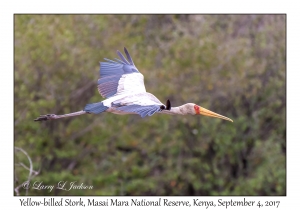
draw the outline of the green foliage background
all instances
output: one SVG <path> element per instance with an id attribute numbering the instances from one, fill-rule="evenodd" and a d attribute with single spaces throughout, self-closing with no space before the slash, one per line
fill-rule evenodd
<path id="1" fill-rule="evenodd" d="M 27 151 L 33 162 L 33 169 L 40 172 L 31 182 L 43 182 L 43 185 L 55 185 L 60 181 L 75 181 L 79 184 L 93 185 L 93 190 L 29 190 L 27 195 L 286 195 L 286 15 L 15 15 L 14 71 L 14 145 Z M 103 100 L 99 94 L 96 86 L 99 72 L 99 62 L 105 58 L 116 58 L 116 50 L 123 50 L 124 46 L 128 49 L 138 69 L 144 74 L 147 91 L 153 93 L 162 101 L 171 100 L 173 106 L 178 106 L 188 102 L 192 102 L 233 119 L 234 123 L 213 118 L 192 116 L 169 116 L 157 114 L 143 119 L 138 116 L 122 116 L 105 113 L 98 115 L 90 115 L 39 123 L 33 121 L 38 115 L 51 113 L 62 114 L 82 110 L 85 104 Z M 29 166 L 26 156 L 15 150 L 15 188 L 28 178 L 28 170 L 20 166 L 20 162 Z M 25 195 L 26 191 L 20 187 L 20 194 Z"/>

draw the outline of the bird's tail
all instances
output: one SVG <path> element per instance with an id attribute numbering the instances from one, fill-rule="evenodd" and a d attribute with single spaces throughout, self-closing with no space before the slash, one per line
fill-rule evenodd
<path id="1" fill-rule="evenodd" d="M 89 113 L 98 114 L 103 112 L 107 110 L 110 107 L 104 106 L 102 102 L 98 102 L 98 103 L 87 104 L 83 110 Z"/>

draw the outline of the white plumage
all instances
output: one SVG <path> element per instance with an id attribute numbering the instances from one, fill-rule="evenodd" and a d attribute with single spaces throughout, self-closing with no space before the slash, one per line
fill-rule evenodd
<path id="1" fill-rule="evenodd" d="M 131 94 L 136 93 L 142 93 L 146 92 L 146 90 L 144 84 L 144 76 L 140 73 L 132 73 L 130 74 L 125 74 L 120 78 L 116 95 L 123 94 L 127 94 L 127 93 Z"/>

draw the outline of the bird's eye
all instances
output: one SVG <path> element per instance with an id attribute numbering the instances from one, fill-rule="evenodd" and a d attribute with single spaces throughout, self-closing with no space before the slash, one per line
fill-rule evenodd
<path id="1" fill-rule="evenodd" d="M 166 108 L 163 104 L 162 106 L 161 104 L 160 109 L 162 109 L 162 110 Z"/>

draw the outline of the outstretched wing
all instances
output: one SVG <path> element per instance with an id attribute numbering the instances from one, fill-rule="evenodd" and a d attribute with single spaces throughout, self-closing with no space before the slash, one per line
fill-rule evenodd
<path id="1" fill-rule="evenodd" d="M 121 52 L 117 51 L 117 53 L 122 60 L 115 58 L 116 61 L 110 60 L 105 58 L 106 62 L 100 62 L 100 78 L 98 81 L 98 90 L 101 95 L 106 98 L 113 97 L 111 96 L 130 93 L 137 93 L 146 92 L 144 84 L 144 78 L 142 74 L 138 70 L 134 64 L 133 61 L 126 48 L 124 50 L 128 60 L 123 56 Z"/>

